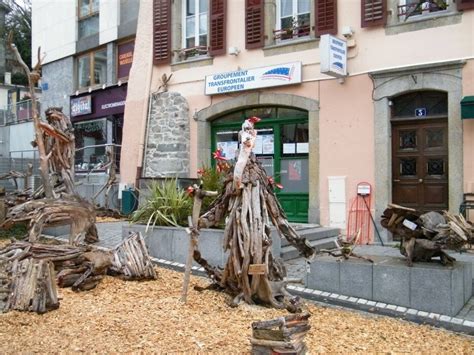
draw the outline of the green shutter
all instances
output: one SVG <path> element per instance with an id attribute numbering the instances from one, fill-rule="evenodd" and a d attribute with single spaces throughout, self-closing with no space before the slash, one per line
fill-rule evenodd
<path id="1" fill-rule="evenodd" d="M 464 119 L 474 119 L 474 96 L 465 96 L 461 101 L 461 118 Z"/>

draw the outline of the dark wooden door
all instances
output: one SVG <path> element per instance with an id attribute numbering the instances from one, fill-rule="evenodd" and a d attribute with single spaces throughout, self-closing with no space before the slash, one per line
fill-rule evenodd
<path id="1" fill-rule="evenodd" d="M 418 121 L 412 122 L 392 122 L 392 199 L 394 203 L 424 211 L 448 209 L 448 129 L 446 120 L 427 120 L 423 122 Z"/>

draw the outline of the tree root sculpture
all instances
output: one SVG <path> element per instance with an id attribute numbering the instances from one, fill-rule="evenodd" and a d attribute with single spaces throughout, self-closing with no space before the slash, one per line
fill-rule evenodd
<path id="1" fill-rule="evenodd" d="M 251 151 L 256 134 L 253 130 L 253 125 L 245 131 L 244 124 L 241 133 L 242 144 L 239 159 L 243 158 L 246 163 L 243 171 L 238 161 L 235 166 L 240 166 L 239 176 L 235 176 L 233 171 L 229 172 L 222 193 L 214 202 L 206 213 L 199 218 L 198 228 L 207 228 L 215 226 L 226 216 L 226 222 L 223 239 L 224 250 L 229 252 L 229 256 L 223 270 L 212 266 L 202 257 L 197 247 L 194 251 L 194 260 L 202 266 L 214 282 L 233 296 L 232 305 L 238 305 L 242 300 L 249 304 L 259 303 L 294 312 L 299 310 L 298 298 L 291 295 L 286 289 L 287 283 L 296 281 L 287 279 L 286 268 L 281 260 L 273 256 L 271 248 L 272 244 L 270 225 L 274 225 L 281 237 L 285 237 L 304 257 L 311 258 L 316 252 L 305 239 L 300 237 L 288 222 L 274 192 L 274 181 L 266 175 L 265 171 L 255 156 Z"/>

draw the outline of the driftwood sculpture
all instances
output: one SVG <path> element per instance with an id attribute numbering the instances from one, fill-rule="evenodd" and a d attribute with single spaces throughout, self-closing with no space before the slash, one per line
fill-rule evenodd
<path id="1" fill-rule="evenodd" d="M 254 124 L 261 119 L 254 117 L 245 121 L 240 132 L 240 154 L 233 171 L 229 171 L 222 193 L 214 202 L 206 213 L 200 217 L 198 227 L 207 228 L 215 226 L 227 216 L 224 234 L 224 248 L 229 254 L 224 270 L 211 266 L 201 255 L 198 249 L 194 249 L 194 260 L 202 266 L 218 286 L 235 296 L 231 305 L 237 305 L 242 299 L 251 304 L 256 302 L 266 304 L 278 308 L 286 308 L 291 311 L 296 311 L 298 307 L 296 300 L 286 290 L 287 283 L 301 281 L 287 279 L 286 269 L 282 261 L 272 255 L 271 247 L 270 224 L 274 225 L 281 236 L 286 238 L 304 257 L 309 258 L 316 252 L 305 239 L 300 237 L 288 222 L 274 192 L 275 183 L 266 174 L 263 168 L 252 152 L 256 136 Z M 219 161 L 224 159 L 218 152 L 214 155 Z"/>
<path id="2" fill-rule="evenodd" d="M 95 288 L 107 273 L 128 280 L 149 280 L 157 277 L 142 237 L 139 233 L 133 233 L 112 251 L 99 250 L 88 246 L 54 245 L 26 242 L 15 242 L 0 250 L 0 310 L 7 311 L 13 309 L 41 313 L 58 308 L 59 304 L 56 288 L 56 284 L 60 287 L 70 287 L 75 291 L 85 291 Z"/>
<path id="3" fill-rule="evenodd" d="M 294 354 L 305 354 L 307 350 L 306 344 L 304 342 L 304 338 L 311 327 L 308 320 L 311 315 L 308 313 L 290 315 L 271 320 L 254 322 L 252 324 L 252 335 L 250 342 L 252 345 L 252 355 Z"/>
<path id="4" fill-rule="evenodd" d="M 21 221 L 29 221 L 29 237 L 32 242 L 37 240 L 45 224 L 71 224 L 70 243 L 77 242 L 80 235 L 86 234 L 85 240 L 89 242 L 99 241 L 95 225 L 95 214 L 93 205 L 86 201 L 80 199 L 75 190 L 74 173 L 75 138 L 72 124 L 69 118 L 62 112 L 62 108 L 52 107 L 45 111 L 46 121 L 40 119 L 38 111 L 34 87 L 41 78 L 41 67 L 40 48 L 38 52 L 38 63 L 31 72 L 24 62 L 15 45 L 11 42 L 12 36 L 10 33 L 8 43 L 18 62 L 22 65 L 29 80 L 30 95 L 32 102 L 32 113 L 35 130 L 35 140 L 31 143 L 38 148 L 41 180 L 43 185 L 31 195 L 30 199 L 39 199 L 27 201 L 14 207 L 7 213 L 7 220 L 2 226 L 8 226 Z"/>
<path id="5" fill-rule="evenodd" d="M 442 265 L 451 265 L 456 259 L 447 254 L 444 250 L 448 249 L 453 250 L 460 250 L 468 244 L 473 242 L 473 227 L 460 215 L 456 216 L 446 211 L 442 214 L 437 212 L 431 212 L 425 213 L 409 208 L 393 204 L 389 204 L 387 209 L 384 212 L 381 221 L 381 225 L 395 235 L 401 237 L 400 251 L 402 255 L 406 256 L 408 266 L 412 266 L 413 262 L 422 261 L 429 262 L 434 257 L 440 257 Z"/>
<path id="6" fill-rule="evenodd" d="M 20 222 L 29 222 L 29 241 L 34 242 L 38 240 L 45 225 L 56 225 L 71 224 L 69 240 L 70 244 L 76 244 L 83 240 L 80 238 L 84 236 L 84 241 L 91 243 L 98 241 L 98 236 L 95 224 L 95 212 L 92 204 L 85 201 L 78 197 L 67 197 L 60 199 L 47 199 L 31 200 L 11 208 L 8 212 L 7 219 L 2 226 L 9 227 L 14 224 Z"/>

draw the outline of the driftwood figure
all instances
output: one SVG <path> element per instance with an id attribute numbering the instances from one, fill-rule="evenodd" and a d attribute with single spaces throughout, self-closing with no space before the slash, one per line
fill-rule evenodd
<path id="1" fill-rule="evenodd" d="M 462 215 L 455 216 L 445 210 L 442 214 L 435 212 L 423 213 L 413 209 L 393 204 L 389 204 L 388 208 L 384 212 L 381 221 L 381 225 L 395 235 L 401 237 L 400 251 L 402 255 L 406 256 L 408 266 L 412 266 L 414 262 L 429 262 L 434 257 L 439 257 L 443 265 L 451 265 L 456 259 L 447 254 L 444 249 L 456 250 L 460 250 L 467 244 L 473 242 L 473 232 L 472 225 L 466 222 Z"/>
<path id="2" fill-rule="evenodd" d="M 95 213 L 93 205 L 86 201 L 80 199 L 75 190 L 74 173 L 75 140 L 73 128 L 69 118 L 63 113 L 61 108 L 53 107 L 49 108 L 45 111 L 46 121 L 42 120 L 39 115 L 34 87 L 41 78 L 41 66 L 40 49 L 38 49 L 38 62 L 32 71 L 26 65 L 12 40 L 12 36 L 10 32 L 8 42 L 10 48 L 18 61 L 24 69 L 29 81 L 30 96 L 32 101 L 32 113 L 35 130 L 35 140 L 31 143 L 38 148 L 40 171 L 42 186 L 32 194 L 31 198 L 36 200 L 31 200 L 16 206 L 8 212 L 6 221 L 3 226 L 8 226 L 20 221 L 29 221 L 29 241 L 36 241 L 45 224 L 71 224 L 70 243 L 77 242 L 80 235 L 86 234 L 86 241 L 91 242 L 99 241 L 95 225 Z"/>
<path id="3" fill-rule="evenodd" d="M 249 303 L 262 303 L 278 308 L 285 308 L 295 312 L 298 308 L 296 300 L 286 290 L 287 283 L 296 281 L 287 279 L 286 269 L 282 261 L 272 256 L 270 228 L 272 222 L 278 232 L 297 248 L 302 256 L 309 258 L 316 252 L 305 239 L 300 237 L 288 222 L 274 192 L 275 183 L 266 174 L 252 151 L 257 136 L 253 125 L 261 119 L 253 117 L 244 122 L 240 135 L 240 152 L 233 171 L 229 171 L 223 191 L 205 214 L 199 218 L 198 228 L 207 228 L 215 226 L 227 216 L 224 234 L 224 249 L 230 251 L 224 270 L 209 265 L 196 247 L 194 254 L 195 261 L 202 265 L 217 285 L 235 296 L 232 304 L 237 305 L 242 299 Z M 219 160 L 225 159 L 218 153 L 214 156 Z"/>
<path id="4" fill-rule="evenodd" d="M 99 241 L 95 224 L 95 212 L 92 205 L 78 197 L 70 197 L 61 199 L 47 199 L 31 200 L 12 208 L 8 211 L 7 218 L 2 227 L 9 227 L 14 224 L 20 222 L 29 222 L 29 239 L 32 243 L 38 240 L 45 225 L 58 225 L 71 224 L 69 240 L 70 244 L 77 244 L 83 236 L 86 242 L 91 243 Z"/>

